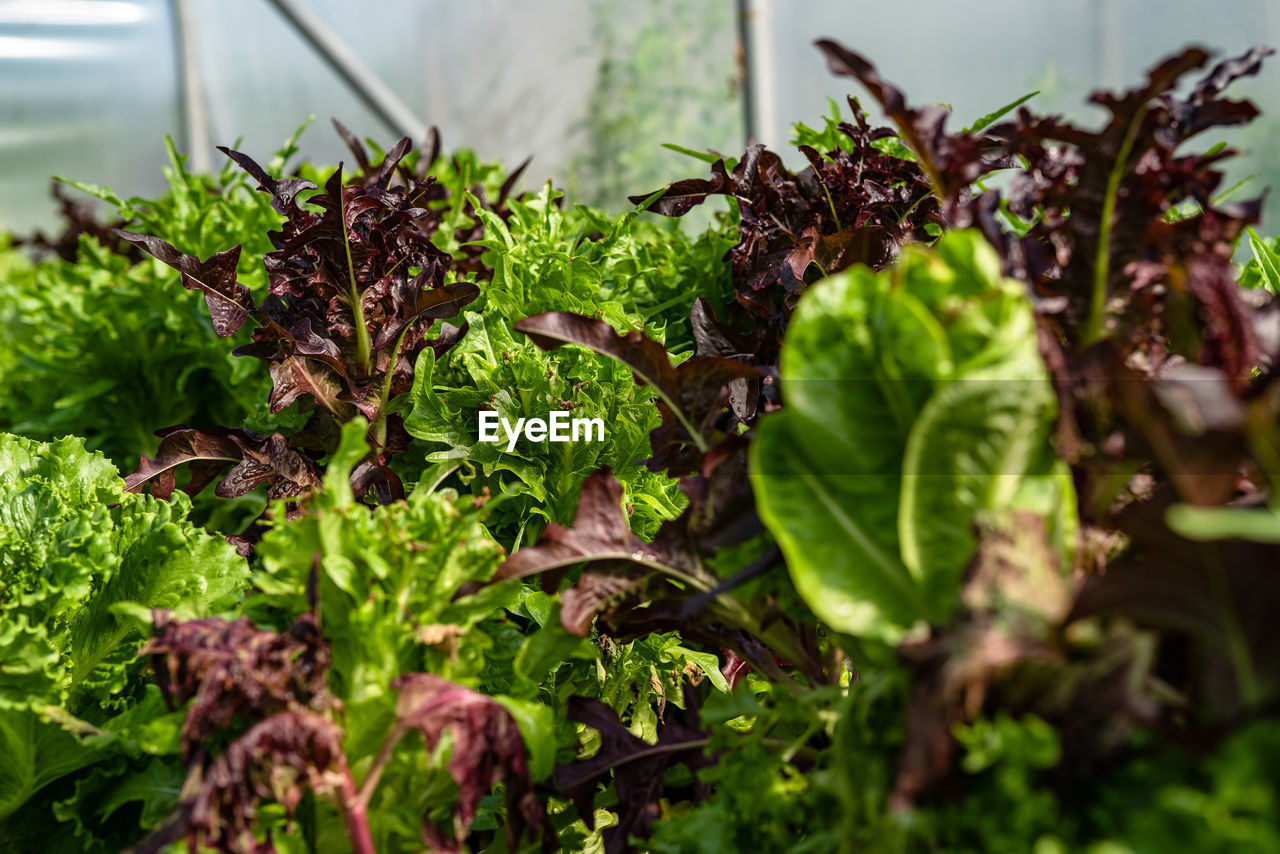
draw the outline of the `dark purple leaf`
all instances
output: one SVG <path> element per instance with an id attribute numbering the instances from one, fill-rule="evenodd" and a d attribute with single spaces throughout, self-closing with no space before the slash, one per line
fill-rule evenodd
<path id="1" fill-rule="evenodd" d="M 161 432 L 162 438 L 155 459 L 143 456 L 138 470 L 124 478 L 128 491 L 139 492 L 147 484 L 158 498 L 169 498 L 175 485 L 174 471 L 178 466 L 189 465 L 191 476 L 183 490 L 194 496 L 221 476 L 214 493 L 221 497 L 235 497 L 251 491 L 265 482 L 269 498 L 296 497 L 319 487 L 321 483 L 320 472 L 313 459 L 292 447 L 278 434 L 264 438 L 243 430 L 227 430 L 219 428 L 203 431 L 178 426 Z"/>
<path id="2" fill-rule="evenodd" d="M 173 816 L 132 850 L 137 854 L 158 854 L 185 837 L 191 849 L 213 850 L 219 854 L 269 854 L 276 850 L 269 840 L 264 843 L 257 841 L 257 816 L 262 802 L 273 801 L 281 805 L 292 818 L 305 791 L 349 802 L 356 795 L 342 747 L 342 733 L 336 725 L 322 716 L 298 710 L 285 710 L 257 722 L 208 766 L 195 793 L 183 798 Z M 366 825 L 355 850 L 371 854 Z"/>
<path id="3" fill-rule="evenodd" d="M 1007 165 L 1011 161 L 996 156 L 997 143 L 981 136 L 964 132 L 949 134 L 944 130 L 949 108 L 934 105 L 918 108 L 908 107 L 902 91 L 883 79 L 870 63 L 858 54 L 830 40 L 819 40 L 815 44 L 825 54 L 830 72 L 855 78 L 867 89 L 898 128 L 902 138 L 915 154 L 939 201 L 943 203 L 947 222 L 953 218 L 950 212 L 962 201 L 962 196 L 974 181 L 994 169 Z"/>
<path id="4" fill-rule="evenodd" d="M 153 236 L 113 228 L 113 233 L 150 254 L 181 273 L 181 284 L 189 290 L 200 290 L 204 295 L 214 328 L 219 336 L 227 337 L 238 331 L 255 307 L 249 289 L 235 279 L 240 250 L 239 246 L 213 255 L 203 263 L 195 256 L 181 253 L 170 244 Z"/>
<path id="5" fill-rule="evenodd" d="M 150 484 L 152 493 L 159 498 L 168 500 L 174 488 L 174 471 L 179 465 L 190 464 L 192 476 L 185 490 L 192 495 L 197 494 L 229 466 L 243 459 L 242 447 L 231 438 L 231 430 L 200 431 L 179 426 L 162 431 L 163 437 L 154 459 L 143 455 L 138 469 L 125 477 L 126 490 L 138 493 L 144 485 Z"/>
<path id="6" fill-rule="evenodd" d="M 695 179 L 686 179 L 674 182 L 667 187 L 658 198 L 651 202 L 647 209 L 667 216 L 680 217 L 712 195 L 723 195 L 732 192 L 732 185 L 723 160 L 718 160 L 712 166 L 712 176 L 711 180 Z M 642 204 L 651 194 L 628 197 L 633 204 Z"/>
<path id="7" fill-rule="evenodd" d="M 321 487 L 321 479 L 318 467 L 310 457 L 295 450 L 278 432 L 264 441 L 252 442 L 236 437 L 244 457 L 219 483 L 215 489 L 217 496 L 227 498 L 242 495 L 266 483 L 268 498 L 294 498 Z"/>
<path id="8" fill-rule="evenodd" d="M 773 649 L 813 679 L 824 673 L 811 632 L 776 614 L 759 639 L 742 630 L 739 610 L 723 609 L 719 597 L 741 581 L 726 586 L 704 568 L 703 557 L 724 546 L 738 544 L 762 532 L 745 472 L 745 454 L 733 455 L 740 465 L 728 464 L 710 477 L 686 478 L 691 505 L 678 519 L 666 523 L 651 544 L 631 533 L 622 504 L 622 487 L 607 469 L 595 472 L 584 481 L 573 526 L 547 525 L 536 544 L 516 550 L 497 570 L 489 584 L 542 574 L 545 586 L 551 587 L 578 565 L 586 565 L 576 583 L 562 594 L 560 617 L 565 630 L 585 638 L 598 615 L 611 633 L 628 638 L 676 630 L 692 641 L 733 648 L 768 672 L 776 672 Z M 777 561 L 766 561 L 759 573 L 782 570 Z"/>
<path id="9" fill-rule="evenodd" d="M 367 152 L 363 143 L 340 121 L 336 118 L 331 118 L 332 124 L 351 152 L 362 173 L 367 175 L 370 171 L 370 165 Z"/>
<path id="10" fill-rule="evenodd" d="M 272 392 L 268 402 L 270 413 L 278 413 L 292 404 L 302 395 L 310 395 L 321 408 L 336 416 L 342 413 L 343 409 L 340 399 L 343 390 L 339 378 L 322 362 L 298 355 L 287 357 L 280 361 L 270 363 L 269 369 L 273 384 Z"/>
<path id="11" fill-rule="evenodd" d="M 424 817 L 424 835 L 436 851 L 460 852 L 480 800 L 500 781 L 504 786 L 507 806 L 506 836 L 507 850 L 515 851 L 526 830 L 535 838 L 546 822 L 545 811 L 534 793 L 527 763 L 525 746 L 517 724 L 503 706 L 488 697 L 433 674 L 413 673 L 396 678 L 394 686 L 399 692 L 396 706 L 397 730 L 416 730 L 421 733 L 428 751 L 434 751 L 447 730 L 452 744 L 448 769 L 459 788 L 451 834 L 444 834 Z"/>
<path id="12" fill-rule="evenodd" d="M 393 175 L 396 167 L 411 148 L 413 142 L 407 137 L 401 137 L 386 153 L 371 184 L 377 187 L 385 188 Z"/>
<path id="13" fill-rule="evenodd" d="M 588 637 L 595 618 L 608 604 L 625 596 L 637 593 L 644 585 L 644 573 L 625 561 L 597 561 L 592 562 L 590 571 L 584 572 L 576 585 L 564 591 L 561 597 L 560 619 L 563 627 L 571 633 L 583 637 Z"/>
<path id="14" fill-rule="evenodd" d="M 374 347 L 380 350 L 389 346 L 405 327 L 421 319 L 445 319 L 457 316 L 465 306 L 474 301 L 480 294 L 479 288 L 471 282 L 456 282 L 429 289 L 422 288 L 421 276 L 393 291 L 390 297 L 396 312 L 395 316 L 382 325 L 373 340 Z"/>
<path id="15" fill-rule="evenodd" d="M 555 774 L 557 785 L 563 795 L 572 799 L 588 828 L 594 828 L 594 801 L 598 788 L 612 776 L 618 799 L 618 823 L 604 831 L 605 850 L 610 854 L 621 854 L 634 850 L 630 837 L 647 838 L 653 821 L 662 815 L 661 805 L 663 776 L 668 767 L 683 764 L 694 772 L 715 763 L 706 753 L 709 735 L 702 730 L 698 718 L 698 699 L 691 687 L 685 684 L 683 710 L 668 709 L 656 743 L 652 745 L 633 735 L 622 725 L 614 711 L 599 701 L 575 696 L 570 699 L 567 715 L 570 720 L 587 725 L 599 731 L 601 746 L 593 757 L 557 767 Z"/>
<path id="16" fill-rule="evenodd" d="M 352 470 L 351 479 L 353 493 L 357 496 L 372 495 L 378 504 L 384 506 L 405 498 L 405 491 L 401 477 L 389 467 L 373 459 L 365 459 Z"/>
<path id="17" fill-rule="evenodd" d="M 1223 177 L 1216 164 L 1232 153 L 1179 154 L 1180 143 L 1203 129 L 1246 122 L 1253 107 L 1219 99 L 1221 88 L 1239 76 L 1255 72 L 1266 50 L 1257 50 L 1217 67 L 1182 101 L 1173 90 L 1189 72 L 1206 64 L 1208 53 L 1191 47 L 1151 69 L 1144 85 L 1120 94 L 1096 91 L 1090 100 L 1108 110 L 1109 120 L 1098 132 L 1081 129 L 1057 117 L 1039 118 L 1022 109 L 1016 120 L 990 130 L 1006 141 L 1005 151 L 1029 163 L 1010 185 L 1010 206 L 1020 217 L 1036 219 L 1025 238 L 1005 244 L 1010 270 L 1034 285 L 1041 296 L 1064 297 L 1065 307 L 1053 320 L 1069 346 L 1088 345 L 1106 333 L 1138 350 L 1152 351 L 1158 337 L 1163 349 L 1195 358 L 1204 338 L 1214 361 L 1242 382 L 1258 357 L 1239 308 L 1228 264 L 1245 226 L 1257 221 L 1257 203 L 1217 208 L 1211 201 Z M 1195 204 L 1196 212 L 1170 220 L 1168 214 L 1184 204 Z M 1169 317 L 1193 332 L 1202 322 L 1210 327 L 1195 336 L 1169 325 Z"/>
<path id="18" fill-rule="evenodd" d="M 585 561 L 646 560 L 648 546 L 630 531 L 622 506 L 623 492 L 620 484 L 607 469 L 594 472 L 583 483 L 573 526 L 567 529 L 553 522 L 545 528 L 536 545 L 519 549 L 500 566 L 492 579 L 493 583 L 536 574 L 552 572 L 561 575 L 570 568 Z"/>
<path id="19" fill-rule="evenodd" d="M 315 184 L 309 180 L 300 178 L 276 179 L 250 157 L 240 152 L 232 150 L 224 146 L 218 146 L 218 149 L 228 156 L 259 182 L 259 189 L 272 197 L 272 208 L 282 215 L 289 216 L 297 211 L 296 196 L 303 191 L 316 188 Z"/>
<path id="20" fill-rule="evenodd" d="M 11 237 L 11 244 L 16 247 L 26 247 L 39 259 L 52 255 L 74 264 L 80 253 L 80 239 L 82 235 L 90 237 L 107 250 L 137 263 L 145 254 L 136 246 L 120 238 L 112 229 L 125 223 L 119 220 L 104 222 L 97 220 L 99 209 L 90 201 L 69 196 L 62 181 L 53 180 L 50 187 L 50 194 L 57 203 L 61 231 L 51 237 L 39 228 L 26 237 L 15 235 Z"/>
<path id="21" fill-rule="evenodd" d="M 157 683 L 170 705 L 179 706 L 193 700 L 182 729 L 183 752 L 188 761 L 204 755 L 210 738 L 240 722 L 257 720 L 281 710 L 303 706 L 321 710 L 330 704 L 327 686 L 329 651 L 313 615 L 301 615 L 286 635 L 257 629 L 245 618 L 232 622 L 217 618 L 173 622 L 165 612 L 155 612 L 156 632 L 141 654 L 151 656 Z"/>
<path id="22" fill-rule="evenodd" d="M 533 159 L 530 155 L 509 173 L 500 188 L 497 202 L 495 208 L 501 211 L 525 171 Z"/>
<path id="23" fill-rule="evenodd" d="M 725 356 L 730 357 L 748 355 L 747 347 L 740 343 L 733 331 L 719 321 L 714 310 L 703 297 L 697 297 L 692 306 L 690 320 L 697 356 Z"/>

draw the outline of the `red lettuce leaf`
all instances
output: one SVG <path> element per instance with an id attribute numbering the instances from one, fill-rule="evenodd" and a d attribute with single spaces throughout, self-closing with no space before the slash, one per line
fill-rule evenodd
<path id="1" fill-rule="evenodd" d="M 575 696 L 570 699 L 567 714 L 569 720 L 588 725 L 600 732 L 601 746 L 593 757 L 557 767 L 555 777 L 561 793 L 572 799 L 588 828 L 594 828 L 594 801 L 598 787 L 612 776 L 618 798 L 618 823 L 604 831 L 605 850 L 610 854 L 622 854 L 635 850 L 630 837 L 647 838 L 653 821 L 662 815 L 661 803 L 664 772 L 674 765 L 684 765 L 694 772 L 715 763 L 705 752 L 710 735 L 702 729 L 698 718 L 699 700 L 691 686 L 685 683 L 683 710 L 668 707 L 656 744 L 650 744 L 630 733 L 621 723 L 613 710 L 599 701 Z M 695 788 L 705 797 L 704 784 L 695 781 Z"/>
<path id="2" fill-rule="evenodd" d="M 302 495 L 320 486 L 321 480 L 319 469 L 313 457 L 294 447 L 279 434 L 264 438 L 248 431 L 223 429 L 197 430 L 178 425 L 158 432 L 162 438 L 154 459 L 143 456 L 138 469 L 125 478 L 126 490 L 138 493 L 148 486 L 156 497 L 167 499 L 175 488 L 175 468 L 189 465 L 190 477 L 183 490 L 193 496 L 210 484 L 222 477 L 214 491 L 221 497 L 235 497 L 247 493 L 265 482 L 269 498 L 290 498 Z"/>
<path id="3" fill-rule="evenodd" d="M 180 706 L 192 700 L 182 730 L 183 755 L 187 762 L 201 763 L 214 736 L 245 722 L 258 720 L 279 711 L 296 708 L 324 709 L 330 704 L 327 682 L 329 652 L 313 614 L 301 615 L 286 634 L 256 629 L 246 617 L 234 622 L 216 618 L 173 622 L 165 612 L 155 612 L 155 633 L 141 653 L 151 656 L 156 681 L 170 706 Z"/>
<path id="4" fill-rule="evenodd" d="M 542 806 L 535 795 L 529 773 L 524 742 L 516 722 L 502 705 L 490 698 L 433 674 L 412 673 L 401 676 L 393 683 L 398 692 L 396 733 L 413 729 L 421 733 L 428 751 L 434 751 L 447 730 L 452 740 L 448 770 L 460 789 L 454 812 L 454 829 L 449 837 L 424 817 L 423 834 L 435 851 L 459 852 L 481 799 L 500 781 L 504 786 L 507 809 L 506 836 L 507 850 L 515 851 L 526 831 L 536 837 L 539 830 L 551 831 Z"/>
<path id="5" fill-rule="evenodd" d="M 184 254 L 160 238 L 113 228 L 114 234 L 145 251 L 181 273 L 181 283 L 187 290 L 198 290 L 204 294 L 214 329 L 220 337 L 227 337 L 238 331 L 255 308 L 249 289 L 235 279 L 240 252 L 239 246 L 215 254 L 202 263 L 196 256 Z"/>
<path id="6" fill-rule="evenodd" d="M 226 748 L 200 776 L 197 791 L 183 798 L 174 814 L 132 850 L 137 854 L 158 854 L 185 837 L 191 849 L 213 850 L 219 854 L 269 854 L 276 851 L 270 840 L 259 842 L 256 837 L 256 817 L 263 801 L 276 801 L 292 818 L 306 790 L 322 795 L 337 795 L 347 814 L 360 810 L 361 820 L 347 822 L 356 854 L 373 854 L 362 807 L 352 807 L 355 791 L 342 747 L 342 732 L 327 718 L 303 711 L 285 710 L 259 721 Z"/>

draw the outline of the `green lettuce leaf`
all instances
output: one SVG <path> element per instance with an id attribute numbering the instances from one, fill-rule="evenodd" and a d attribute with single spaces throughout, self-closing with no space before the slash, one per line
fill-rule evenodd
<path id="1" fill-rule="evenodd" d="M 48 444 L 0 433 L 0 823 L 45 786 L 114 753 L 136 755 L 142 751 L 132 727 L 144 728 L 150 722 L 132 713 L 143 700 L 140 666 L 135 659 L 149 628 L 134 615 L 162 607 L 193 618 L 229 609 L 239 600 L 248 576 L 246 562 L 228 545 L 187 523 L 190 502 L 180 493 L 170 502 L 127 493 L 113 466 L 99 454 L 87 452 L 82 439 L 66 438 Z"/>
<path id="2" fill-rule="evenodd" d="M 781 544 L 796 587 L 817 615 L 841 632 L 892 638 L 918 620 L 943 621 L 956 603 L 958 583 L 975 547 L 974 520 L 981 512 L 1013 507 L 1032 509 L 1054 519 L 1055 541 L 1064 549 L 1071 539 L 1074 500 L 1065 472 L 1049 451 L 1048 432 L 1056 411 L 1055 397 L 1036 347 L 1036 328 L 1024 286 L 1001 277 L 999 260 L 976 231 L 947 234 L 933 250 L 910 248 L 894 268 L 879 274 L 858 267 L 814 285 L 800 301 L 780 358 L 785 409 L 763 420 L 751 451 L 760 514 Z"/>

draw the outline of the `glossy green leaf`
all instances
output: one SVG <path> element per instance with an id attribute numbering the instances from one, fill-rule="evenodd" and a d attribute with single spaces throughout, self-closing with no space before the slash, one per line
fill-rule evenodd
<path id="1" fill-rule="evenodd" d="M 858 268 L 814 284 L 799 304 L 782 353 L 783 392 L 789 406 L 762 422 L 751 450 L 758 508 L 782 547 L 796 588 L 819 617 L 841 632 L 892 638 L 919 619 L 943 620 L 956 603 L 959 579 L 975 547 L 974 520 L 981 511 L 1023 506 L 1035 492 L 1022 486 L 1029 477 L 1048 480 L 1049 487 L 1036 496 L 1036 511 L 1058 513 L 1071 497 L 1058 488 L 1046 439 L 1057 403 L 1036 349 L 1035 323 L 1021 285 L 1001 278 L 998 259 L 977 233 L 958 232 L 946 235 L 934 250 L 909 249 L 894 269 L 878 275 Z"/>
<path id="2" fill-rule="evenodd" d="M 1280 253 L 1259 236 L 1253 228 L 1249 227 L 1247 231 L 1253 253 L 1253 262 L 1260 274 L 1256 279 L 1268 290 L 1274 294 L 1280 294 Z"/>

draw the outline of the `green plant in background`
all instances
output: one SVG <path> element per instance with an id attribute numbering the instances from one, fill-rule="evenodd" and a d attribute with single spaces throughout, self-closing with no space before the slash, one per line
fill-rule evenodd
<path id="1" fill-rule="evenodd" d="M 544 353 L 510 329 L 517 320 L 546 311 L 571 311 L 602 317 L 619 330 L 644 329 L 676 350 L 692 344 L 687 317 L 695 299 L 702 298 L 723 306 L 729 283 L 720 260 L 731 241 L 722 231 L 709 231 L 696 238 L 686 237 L 673 223 L 641 223 L 635 211 L 612 218 L 584 206 L 562 213 L 558 194 L 546 187 L 536 198 L 512 202 L 508 221 L 483 213 L 488 232 L 481 242 L 494 275 L 483 290 L 479 311 L 465 313 L 470 334 L 438 362 L 428 355 L 416 372 L 405 429 L 430 447 L 446 446 L 427 455 L 427 462 L 459 466 L 474 491 L 498 495 L 517 485 L 519 495 L 504 503 L 495 522 L 507 543 L 532 542 L 545 521 L 570 522 L 583 479 L 601 466 L 610 466 L 624 484 L 635 530 L 651 535 L 662 521 L 675 517 L 683 503 L 674 482 L 639 465 L 650 456 L 648 435 L 659 423 L 651 391 L 630 382 L 630 370 L 611 359 L 579 350 Z M 605 442 L 521 444 L 508 451 L 505 436 L 498 444 L 478 441 L 479 412 L 494 411 L 514 424 L 520 417 L 543 417 L 555 409 L 570 411 L 574 417 L 602 418 L 606 426 Z"/>
<path id="2" fill-rule="evenodd" d="M 1240 273 L 1240 284 L 1248 289 L 1264 288 L 1274 294 L 1280 294 L 1280 238 L 1265 239 L 1259 236 L 1253 229 L 1248 229 L 1249 243 L 1252 256 L 1244 266 Z"/>
<path id="3" fill-rule="evenodd" d="M 221 341 L 209 323 L 205 308 L 184 291 L 172 270 L 155 260 L 142 259 L 114 237 L 108 244 L 86 235 L 75 263 L 53 258 L 33 262 L 7 243 L 0 255 L 0 366 L 14 368 L 0 373 L 0 428 L 40 439 L 77 434 L 126 471 L 136 467 L 141 454 L 153 454 L 159 442 L 153 431 L 180 423 L 200 427 L 240 423 L 268 433 L 291 414 L 272 416 L 265 406 L 270 380 L 264 364 L 230 355 L 232 348 L 250 343 L 249 329 Z M 121 220 L 202 259 L 226 249 L 230 240 L 243 246 L 234 276 L 259 299 L 266 293 L 267 277 L 261 258 L 273 248 L 267 236 L 281 222 L 268 197 L 255 191 L 252 179 L 231 159 L 215 176 L 188 173 L 184 158 L 168 139 L 167 192 L 153 199 L 123 198 L 110 189 L 71 180 L 66 183 L 107 203 Z M 483 163 L 467 150 L 445 158 L 436 150 L 429 167 L 441 190 L 428 204 L 442 215 L 445 226 L 435 236 L 442 249 L 464 257 L 463 246 L 476 222 L 463 205 L 450 203 L 472 190 L 497 198 L 508 175 L 495 164 Z M 309 120 L 266 162 L 265 169 L 278 176 L 299 151 L 297 143 Z M 333 169 L 302 164 L 299 172 L 314 183 L 323 184 Z M 411 152 L 405 164 L 417 168 L 418 152 Z"/>
<path id="4" fill-rule="evenodd" d="M 445 385 L 439 381 L 429 361 L 419 366 L 413 398 L 413 410 L 405 424 L 410 434 L 431 446 L 446 445 L 448 450 L 427 453 L 427 462 L 458 466 L 475 491 L 498 495 L 515 490 L 493 521 L 503 538 L 514 545 L 534 539 L 546 521 L 569 522 L 572 518 L 582 480 L 600 466 L 611 466 L 628 489 L 628 500 L 637 511 L 632 525 L 651 534 L 663 520 L 675 517 L 682 503 L 671 484 L 639 465 L 649 454 L 648 433 L 658 425 L 650 393 L 629 383 L 629 371 L 605 359 L 578 352 L 552 358 L 525 341 L 518 342 L 498 318 L 467 313 L 471 334 L 456 356 L 467 373 Z M 604 441 L 558 443 L 521 441 L 509 451 L 505 434 L 495 443 L 479 442 L 479 412 L 494 411 L 514 425 L 521 418 L 546 417 L 551 410 L 569 411 L 573 417 L 601 418 L 607 426 Z"/>
<path id="5" fill-rule="evenodd" d="M 735 82 L 740 72 L 734 63 L 734 6 L 728 3 L 705 4 L 683 0 L 646 0 L 640 3 L 593 0 L 591 6 L 592 42 L 600 56 L 585 117 L 577 130 L 585 139 L 568 167 L 567 188 L 571 196 L 605 210 L 616 210 L 637 187 L 656 186 L 668 180 L 673 170 L 684 168 L 683 157 L 659 154 L 660 145 L 676 140 L 699 149 L 727 150 L 737 146 L 744 133 Z"/>
<path id="6" fill-rule="evenodd" d="M 108 245 L 84 235 L 76 262 L 54 258 L 34 263 L 13 259 L 0 272 L 0 346 L 20 369 L 0 374 L 0 427 L 40 439 L 77 434 L 123 469 L 132 470 L 143 453 L 153 453 L 159 440 L 152 431 L 177 423 L 238 423 L 257 413 L 268 381 L 265 370 L 246 360 L 233 358 L 208 323 L 201 304 L 190 300 L 167 267 L 151 260 L 136 262 L 116 243 Z M 264 251 L 266 229 L 274 224 L 273 212 L 232 168 L 213 176 L 191 175 L 170 141 L 170 161 L 165 170 L 170 192 L 155 200 L 123 200 L 109 190 L 77 184 L 115 206 L 119 215 L 153 224 L 163 234 L 207 258 L 230 230 L 256 234 L 260 243 L 246 248 Z M 243 255 L 238 274 L 257 291 L 265 289 L 265 273 Z M 292 140 L 276 157 L 292 155 Z M 235 343 L 249 343 L 245 333 Z"/>
<path id="7" fill-rule="evenodd" d="M 605 697 L 642 735 L 655 736 L 667 698 L 680 705 L 680 679 L 696 673 L 726 688 L 715 655 L 685 647 L 671 633 L 610 645 L 605 660 L 560 626 L 551 597 L 511 583 L 447 607 L 459 584 L 487 579 L 503 552 L 488 530 L 517 543 L 529 521 L 571 517 L 580 481 L 603 462 L 613 462 L 629 481 L 637 529 L 650 532 L 679 511 L 683 499 L 668 479 L 637 466 L 649 453 L 647 433 L 658 421 L 649 395 L 617 363 L 583 352 L 548 355 L 512 338 L 511 322 L 541 308 L 566 308 L 600 313 L 625 327 L 646 326 L 690 347 L 689 306 L 699 297 L 722 305 L 728 278 L 719 261 L 731 239 L 721 232 L 688 239 L 675 223 L 641 223 L 636 212 L 615 219 L 582 207 L 563 214 L 554 193 L 505 205 L 508 177 L 464 154 L 447 160 L 434 156 L 426 206 L 438 246 L 455 257 L 457 281 L 483 281 L 485 288 L 464 347 L 440 363 L 438 375 L 462 381 L 452 397 L 521 390 L 527 404 L 594 402 L 622 432 L 581 459 L 552 460 L 545 471 L 520 470 L 529 495 L 493 480 L 494 494 L 459 500 L 435 489 L 454 466 L 404 470 L 425 480 L 409 501 L 375 517 L 352 498 L 349 480 L 367 445 L 354 439 L 366 422 L 353 420 L 328 462 L 327 486 L 300 521 L 280 506 L 256 556 L 255 596 L 243 607 L 257 625 L 191 620 L 182 608 L 157 623 L 156 655 L 175 655 L 192 643 L 215 649 L 222 638 L 247 645 L 289 646 L 313 600 L 327 635 L 323 652 L 334 664 L 319 670 L 345 708 L 344 757 L 359 776 L 368 776 L 382 737 L 400 712 L 393 693 L 400 680 L 422 669 L 491 692 L 510 692 L 504 703 L 532 743 L 546 744 L 527 772 L 544 781 L 557 758 L 571 759 L 576 730 L 562 726 L 552 738 L 550 707 L 563 706 L 564 694 L 546 693 L 545 679 L 563 679 L 566 693 Z M 140 762 L 137 744 L 124 745 L 110 774 L 77 779 L 75 796 L 57 808 L 72 834 L 108 847 L 117 825 L 137 817 L 132 800 L 143 800 L 142 827 L 153 827 L 169 809 L 221 796 L 198 780 L 223 773 L 221 764 L 188 738 L 180 752 L 169 731 L 163 766 L 145 766 L 160 788 L 145 799 L 126 786 L 113 798 L 109 782 Z M 118 204 L 121 214 L 149 223 L 160 239 L 198 248 L 194 260 L 226 249 L 226 233 L 208 234 L 202 225 L 247 202 L 239 225 L 224 222 L 219 232 L 267 231 L 279 221 L 270 201 L 223 174 L 224 194 L 183 171 L 175 154 L 172 193 L 154 202 L 117 200 L 109 191 L 88 188 Z M 227 360 L 228 342 L 212 338 L 198 296 L 179 289 L 175 274 L 149 260 L 138 262 L 85 240 L 94 254 L 75 263 L 56 262 L 76 272 L 100 264 L 117 278 L 149 273 L 132 296 L 135 304 L 173 304 L 195 310 L 202 338 L 227 366 L 254 365 L 251 360 Z M 382 848 L 418 838 L 419 806 L 374 803 L 368 820 L 317 812 L 305 834 L 374 833 Z M 447 774 L 423 770 L 411 751 L 375 762 L 385 790 L 439 791 L 429 822 L 449 813 L 456 791 Z M 259 727 L 227 734 L 226 757 L 290 736 L 267 706 Z M 332 736 L 322 695 L 296 696 L 312 717 L 294 721 L 318 740 Z M 243 407 L 253 425 L 274 429 L 306 413 L 263 414 L 264 382 Z M 46 314 L 14 314 L 33 328 L 14 331 L 29 346 L 51 332 Z M 166 394 L 179 403 L 201 398 L 199 392 L 156 369 L 155 382 L 173 382 Z M 437 401 L 430 356 L 418 374 L 422 397 Z M 166 339 L 156 357 L 172 359 L 191 343 Z M 268 830 L 286 817 L 267 806 L 257 830 Z M 179 685 L 166 685 L 166 699 L 182 704 L 191 697 Z M 121 292 L 105 288 L 84 298 L 109 304 Z M 30 831 L 17 817 L 4 830 L 17 840 Z M 163 412 L 154 406 L 137 410 L 141 425 Z M 11 267 L 23 275 L 40 267 L 15 258 Z M 160 827 L 145 845 L 162 844 L 172 831 Z M 86 370 L 100 370 L 105 355 L 84 361 Z M 353 144 L 366 177 L 376 171 Z M 51 788 L 42 794 L 42 809 L 62 792 Z M 198 272 L 196 285 L 210 293 L 212 281 Z M 204 712 L 192 709 L 186 726 L 195 728 Z M 279 175 L 288 151 L 269 165 Z M 154 240 L 146 245 L 177 264 Z M 258 181 L 275 186 L 276 178 L 263 171 Z M 324 181 L 329 171 L 302 170 Z M 216 832 L 197 823 L 191 833 Z M 415 620 L 400 623 L 406 607 Z M 268 667 L 259 678 L 278 679 Z"/>

